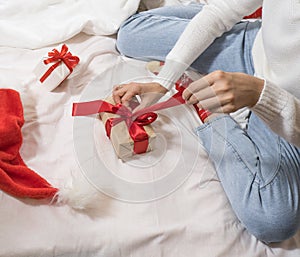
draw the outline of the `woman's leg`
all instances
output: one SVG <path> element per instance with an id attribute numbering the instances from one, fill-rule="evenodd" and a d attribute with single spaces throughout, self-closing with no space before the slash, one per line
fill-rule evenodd
<path id="1" fill-rule="evenodd" d="M 210 121 L 197 129 L 197 133 L 202 141 L 209 155 L 210 160 L 214 163 L 220 180 L 233 209 L 240 220 L 250 232 L 259 239 L 266 242 L 275 242 L 284 240 L 292 236 L 300 226 L 300 208 L 299 204 L 300 190 L 300 149 L 293 146 L 269 130 L 265 124 L 253 113 L 251 114 L 247 132 L 241 129 L 239 125 L 228 115 L 222 115 Z"/>
<path id="2" fill-rule="evenodd" d="M 172 6 L 159 8 L 135 14 L 126 21 L 124 23 L 119 30 L 117 38 L 117 47 L 120 52 L 126 56 L 148 61 L 149 60 L 157 60 L 164 61 L 166 56 L 173 47 L 185 28 L 189 22 L 202 8 L 203 4 L 192 4 L 187 6 Z M 241 22 L 235 25 L 231 30 L 215 40 L 211 46 L 200 56 L 199 56 L 191 66 L 202 74 L 208 73 L 218 69 L 231 72 L 244 72 L 249 74 L 253 74 L 251 51 L 253 42 L 260 27 L 260 21 L 255 22 Z"/>
<path id="3" fill-rule="evenodd" d="M 201 10 L 203 6 L 202 4 L 197 5 L 192 4 L 187 6 L 171 6 L 158 8 L 143 12 L 138 13 L 132 16 L 122 24 L 118 32 L 117 39 L 117 49 L 123 54 L 129 57 L 146 60 L 158 60 L 163 61 L 168 53 L 173 47 L 178 38 L 190 20 Z"/>

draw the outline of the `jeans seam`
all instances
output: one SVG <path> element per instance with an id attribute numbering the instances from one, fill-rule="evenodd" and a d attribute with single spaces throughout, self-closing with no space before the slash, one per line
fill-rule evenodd
<path id="1" fill-rule="evenodd" d="M 279 157 L 278 157 L 279 159 L 278 164 L 275 170 L 274 174 L 271 178 L 266 184 L 259 188 L 262 190 L 266 190 L 268 186 L 271 186 L 274 182 L 275 184 L 275 179 L 276 179 L 279 173 L 280 171 L 281 173 L 281 169 L 280 169 L 282 161 L 282 155 L 280 154 L 282 149 L 282 145 L 280 143 L 279 141 L 279 155 L 278 153 Z"/>
<path id="2" fill-rule="evenodd" d="M 245 51 L 246 47 L 246 44 L 248 44 L 247 30 L 249 25 L 249 23 L 248 21 L 245 29 L 245 36 L 244 41 L 245 39 L 244 45 L 244 58 L 246 59 L 245 64 L 247 68 L 247 73 L 250 74 L 254 74 L 254 68 L 253 61 L 251 55 L 252 57 L 251 51 L 252 53 L 251 48 L 249 52 L 247 51 Z"/>
<path id="3" fill-rule="evenodd" d="M 265 190 L 267 187 L 267 186 L 272 184 L 280 171 L 281 164 L 282 160 L 282 155 L 280 154 L 282 147 L 279 141 L 279 152 L 278 156 L 279 160 L 276 168 L 275 169 L 274 174 L 267 182 L 262 185 L 261 184 L 261 180 L 257 177 L 257 173 L 255 174 L 253 174 L 247 164 L 242 158 L 238 151 L 233 145 L 231 142 L 230 142 L 210 124 L 211 122 L 224 118 L 223 115 L 222 117 L 218 117 L 212 120 L 207 123 L 204 124 L 196 130 L 200 131 L 203 130 L 209 127 L 212 128 L 213 132 L 215 133 L 223 139 L 227 146 L 230 146 L 238 160 L 242 162 L 247 169 L 249 173 L 250 173 L 252 177 L 257 178 L 259 179 L 259 182 L 254 179 L 254 181 L 257 185 L 258 184 L 260 191 L 261 189 Z"/>
<path id="4" fill-rule="evenodd" d="M 224 118 L 224 116 L 228 116 L 226 115 L 222 115 L 215 117 L 209 120 L 208 122 L 204 123 L 200 126 L 196 128 L 196 131 L 201 131 L 207 128 L 207 127 L 211 127 L 213 128 L 211 125 L 212 122 L 220 120 Z M 224 139 L 223 136 L 222 138 Z"/>
<path id="5" fill-rule="evenodd" d="M 250 177 L 253 178 L 254 183 L 256 183 L 259 187 L 260 183 L 254 179 L 257 177 L 256 174 L 253 174 L 247 164 L 242 158 L 234 146 L 225 138 L 214 128 L 207 123 L 206 122 L 205 126 L 201 127 L 201 129 L 204 129 L 206 127 L 211 127 L 216 134 L 221 137 L 224 141 L 233 151 L 233 152 L 238 159 L 244 165 L 248 172 L 247 172 Z M 214 119 L 216 120 L 219 118 Z"/>
<path id="6" fill-rule="evenodd" d="M 245 28 L 244 46 L 244 55 L 245 61 L 246 59 L 245 65 L 247 69 L 247 73 L 250 74 L 254 74 L 255 72 L 253 60 L 252 53 L 253 43 L 255 40 L 255 38 L 251 44 L 251 48 L 249 48 L 249 52 L 245 51 L 246 47 L 246 44 L 249 45 L 250 39 L 251 38 L 249 35 L 250 32 L 248 30 L 249 26 L 251 26 L 256 22 L 251 22 L 247 21 L 247 24 Z M 251 28 L 250 29 L 251 31 Z M 256 34 L 257 36 L 257 33 Z"/>
<path id="7" fill-rule="evenodd" d="M 159 21 L 163 20 L 164 21 L 181 21 L 189 23 L 190 21 L 190 19 L 179 18 L 175 16 L 170 16 L 172 17 L 166 16 L 164 16 L 150 13 L 145 15 L 146 14 L 137 13 L 130 17 L 125 24 L 128 23 L 129 23 L 133 20 L 137 18 L 142 17 L 145 19 L 151 18 L 155 19 Z"/>

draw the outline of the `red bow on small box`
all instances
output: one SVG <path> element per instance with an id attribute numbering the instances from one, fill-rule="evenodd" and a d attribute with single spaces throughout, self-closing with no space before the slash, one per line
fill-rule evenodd
<path id="1" fill-rule="evenodd" d="M 165 109 L 185 103 L 185 102 L 182 98 L 182 90 L 174 95 L 169 99 L 167 101 L 161 102 L 145 108 L 134 113 L 128 108 L 122 104 L 118 104 L 114 105 L 109 103 L 102 100 L 97 100 L 88 102 L 76 103 L 73 104 L 73 109 L 72 116 L 84 116 L 98 113 L 102 112 L 106 112 L 113 113 L 120 116 L 116 118 L 111 118 L 106 121 L 105 126 L 107 136 L 110 138 L 111 128 L 123 120 L 126 123 L 130 136 L 134 142 L 133 152 L 137 154 L 144 153 L 147 151 L 148 143 L 148 136 L 145 130 L 144 131 L 144 126 L 148 125 L 155 121 L 157 117 L 157 115 L 154 111 Z"/>
<path id="2" fill-rule="evenodd" d="M 136 115 L 133 115 L 132 111 L 122 104 L 118 104 L 114 105 L 104 101 L 100 100 L 88 102 L 82 103 L 77 103 L 73 104 L 73 116 L 82 116 L 104 112 L 116 114 L 120 117 L 110 118 L 106 121 L 105 126 L 107 136 L 110 138 L 111 132 L 112 127 L 123 121 L 124 121 L 127 127 L 130 136 L 134 142 L 133 148 L 133 152 L 137 154 L 144 153 L 147 151 L 148 145 L 148 135 L 145 130 L 144 126 L 148 125 L 155 121 L 157 117 L 157 113 L 149 112 Z"/>
<path id="3" fill-rule="evenodd" d="M 78 56 L 73 56 L 69 51 L 68 53 L 68 48 L 64 43 L 63 45 L 60 52 L 56 49 L 53 49 L 52 52 L 48 52 L 48 58 L 44 60 L 44 64 L 48 65 L 46 64 L 54 63 L 45 73 L 40 79 L 40 83 L 41 81 L 43 83 L 46 79 L 62 62 L 67 66 L 70 71 L 71 74 L 72 72 L 74 67 L 78 64 L 80 60 Z"/>
<path id="4" fill-rule="evenodd" d="M 134 141 L 133 152 L 137 154 L 144 153 L 147 151 L 148 145 L 148 135 L 145 130 L 144 126 L 148 125 L 155 121 L 157 117 L 157 114 L 152 112 L 145 113 L 140 115 L 134 119 L 131 111 L 126 107 L 120 104 L 113 106 L 115 113 L 121 117 L 115 118 L 110 118 L 106 121 L 105 126 L 106 132 L 108 137 L 110 138 L 111 131 L 112 127 L 116 125 L 120 122 L 125 121 L 127 127 L 129 132 L 129 134 L 133 141 Z"/>

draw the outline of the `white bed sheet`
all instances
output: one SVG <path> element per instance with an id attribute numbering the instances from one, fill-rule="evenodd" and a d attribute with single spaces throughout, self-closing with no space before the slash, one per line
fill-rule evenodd
<path id="1" fill-rule="evenodd" d="M 237 219 L 232 210 L 214 170 L 193 131 L 198 122 L 194 115 L 182 106 L 163 112 L 162 118 L 152 125 L 161 130 L 168 150 L 179 154 L 170 155 L 160 163 L 160 167 L 168 168 L 172 160 L 176 163 L 182 147 L 193 156 L 196 150 L 198 156 L 195 161 L 195 169 L 178 189 L 162 198 L 146 202 L 134 203 L 130 201 L 123 201 L 107 195 L 96 189 L 91 183 L 91 177 L 85 178 L 86 172 L 79 163 L 74 147 L 73 126 L 75 118 L 71 116 L 72 103 L 88 99 L 102 98 L 108 95 L 115 81 L 130 79 L 147 75 L 144 62 L 130 60 L 119 55 L 115 48 L 115 39 L 111 37 L 97 36 L 80 33 L 65 42 L 74 54 L 80 57 L 81 61 L 74 73 L 53 92 L 47 92 L 38 87 L 32 72 L 35 66 L 42 56 L 58 44 L 44 46 L 34 50 L 11 47 L 0 47 L 0 88 L 13 88 L 21 93 L 26 121 L 22 131 L 24 139 L 21 154 L 26 164 L 45 178 L 53 185 L 62 189 L 70 187 L 69 182 L 73 177 L 73 189 L 78 196 L 83 198 L 95 191 L 94 197 L 86 210 L 74 210 L 68 205 L 49 205 L 40 201 L 16 199 L 0 191 L 0 257 L 46 257 L 50 256 L 95 257 L 138 257 L 142 256 L 181 257 L 234 257 L 260 257 L 264 256 L 296 257 L 300 255 L 300 234 L 280 244 L 266 245 L 258 241 L 246 231 Z M 130 180 L 148 180 L 162 175 L 157 168 L 150 173 L 140 173 L 133 169 L 131 174 L 130 164 L 116 163 L 118 175 L 123 176 Z M 95 81 L 99 84 L 98 95 L 92 95 L 85 93 L 94 86 Z M 188 140 L 190 144 L 182 146 L 172 134 L 177 135 L 179 129 L 181 139 Z M 176 127 L 163 122 L 176 118 Z M 101 147 L 95 143 L 95 155 L 99 154 Z M 101 127 L 98 123 L 94 128 L 97 133 Z M 184 162 L 190 162 L 189 157 L 185 157 Z"/>
<path id="2" fill-rule="evenodd" d="M 174 192 L 161 199 L 144 203 L 134 203 L 117 200 L 99 192 L 88 210 L 79 212 L 66 205 L 53 206 L 30 200 L 19 200 L 1 192 L 0 220 L 1 224 L 0 243 L 0 256 L 106 256 L 191 256 L 247 256 L 251 257 L 270 256 L 299 256 L 299 236 L 271 247 L 259 242 L 244 229 L 235 216 L 232 211 L 213 168 L 207 160 L 207 156 L 191 133 L 197 121 L 192 118 L 185 122 L 181 132 L 187 138 L 195 139 L 195 144 L 191 144 L 188 151 L 199 151 L 196 168 L 183 185 Z M 101 98 L 107 95 L 112 87 L 110 83 L 101 83 L 101 78 L 107 82 L 107 76 L 115 78 L 115 74 L 130 74 L 136 69 L 136 77 L 147 75 L 143 62 L 129 60 L 119 56 L 115 49 L 115 40 L 111 38 L 80 34 L 66 42 L 74 54 L 81 57 L 80 67 L 58 88 L 52 92 L 47 92 L 37 87 L 31 74 L 35 65 L 45 53 L 53 47 L 30 50 L 0 47 L 1 65 L 0 81 L 2 87 L 13 88 L 21 92 L 25 111 L 26 122 L 23 128 L 24 141 L 21 153 L 27 165 L 47 179 L 55 186 L 64 187 L 71 176 L 75 177 L 75 183 L 87 183 L 86 190 L 94 190 L 86 181 L 78 164 L 73 145 L 73 119 L 71 112 L 72 103 L 79 101 L 84 92 L 96 78 L 104 94 L 92 97 Z M 178 116 L 183 114 L 178 107 L 169 113 L 169 119 L 173 111 Z M 121 65 L 128 63 L 129 73 L 126 72 L 126 66 Z M 133 179 L 126 170 L 127 179 Z M 84 190 L 77 194 L 85 194 Z M 179 157 L 175 155 L 174 161 Z M 132 176 L 137 176 L 136 171 Z"/>

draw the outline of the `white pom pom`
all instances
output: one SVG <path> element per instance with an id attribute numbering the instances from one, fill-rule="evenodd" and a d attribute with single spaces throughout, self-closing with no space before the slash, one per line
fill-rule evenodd
<path id="1" fill-rule="evenodd" d="M 64 186 L 60 188 L 55 198 L 58 204 L 66 204 L 74 209 L 78 210 L 82 210 L 93 209 L 98 202 L 103 198 L 103 194 L 88 182 L 86 178 L 82 177 L 72 177 Z"/>

